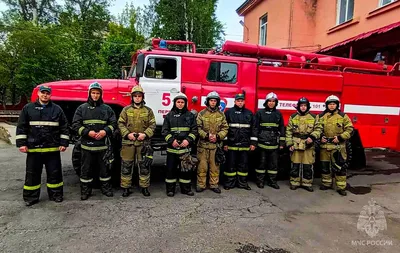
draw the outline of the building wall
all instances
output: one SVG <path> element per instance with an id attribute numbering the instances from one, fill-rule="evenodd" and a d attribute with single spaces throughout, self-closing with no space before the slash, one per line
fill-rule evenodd
<path id="1" fill-rule="evenodd" d="M 321 48 L 340 42 L 357 35 L 366 32 L 400 21 L 400 1 L 387 5 L 379 10 L 384 12 L 376 15 L 375 13 L 369 14 L 369 13 L 377 9 L 380 0 L 354 0 L 354 8 L 353 21 L 349 22 L 349 23 L 336 26 L 336 18 L 337 12 L 336 1 L 332 0 L 318 0 L 318 4 L 316 16 L 317 24 L 316 22 L 315 37 L 315 41 L 323 47 Z"/>
<path id="2" fill-rule="evenodd" d="M 264 0 L 259 3 L 259 4 L 243 15 L 245 25 L 249 28 L 249 32 L 244 26 L 244 34 L 243 41 L 249 43 L 258 44 L 259 38 L 259 18 L 268 12 L 268 20 L 267 43 L 268 46 L 283 48 L 288 47 L 305 47 L 298 49 L 307 50 L 307 46 L 318 46 L 323 48 L 342 41 L 362 33 L 366 32 L 400 21 L 400 0 L 394 3 L 378 8 L 380 0 L 354 0 L 354 7 L 353 20 L 340 25 L 336 25 L 337 7 L 337 0 Z M 317 6 L 316 11 L 313 11 L 311 3 L 317 1 Z M 293 15 L 290 15 L 291 5 L 293 1 Z"/>
<path id="3" fill-rule="evenodd" d="M 282 47 L 287 46 L 289 34 L 288 35 L 289 21 L 289 9 L 290 1 L 286 0 L 265 0 L 260 2 L 257 6 L 248 12 L 244 17 L 244 22 L 246 27 L 243 27 L 243 34 L 244 36 L 243 41 L 249 43 L 258 44 L 259 40 L 259 19 L 268 12 L 267 44 L 268 45 L 274 47 Z M 248 30 L 245 28 L 248 27 Z"/>

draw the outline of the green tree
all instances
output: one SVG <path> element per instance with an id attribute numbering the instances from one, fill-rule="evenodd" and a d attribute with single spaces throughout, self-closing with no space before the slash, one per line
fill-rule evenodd
<path id="1" fill-rule="evenodd" d="M 220 21 L 216 18 L 215 12 L 217 7 L 217 0 L 159 0 L 155 5 L 155 11 L 158 15 L 153 27 L 152 34 L 156 37 L 160 37 L 165 39 L 188 40 L 195 42 L 199 49 L 204 52 L 213 47 L 221 40 L 223 30 L 223 26 Z"/>
<path id="2" fill-rule="evenodd" d="M 116 22 L 110 22 L 107 37 L 102 46 L 99 53 L 99 58 L 101 63 L 98 69 L 98 77 L 105 78 L 117 78 L 121 77 L 121 67 L 130 65 L 132 54 L 138 49 L 143 47 L 144 43 L 144 37 L 135 30 L 137 16 L 135 7 L 131 4 L 127 5 L 123 12 L 118 17 Z"/>

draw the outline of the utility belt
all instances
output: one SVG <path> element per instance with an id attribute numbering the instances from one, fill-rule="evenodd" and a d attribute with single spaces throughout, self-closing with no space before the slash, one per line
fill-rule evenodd
<path id="1" fill-rule="evenodd" d="M 293 137 L 298 138 L 304 140 L 308 139 L 310 136 L 309 134 L 294 134 Z"/>

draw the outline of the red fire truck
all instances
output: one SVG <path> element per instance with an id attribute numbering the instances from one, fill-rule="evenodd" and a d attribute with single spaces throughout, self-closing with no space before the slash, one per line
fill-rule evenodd
<path id="1" fill-rule="evenodd" d="M 386 65 L 382 62 L 374 63 L 291 50 L 286 50 L 230 41 L 225 42 L 220 51 L 210 51 L 206 54 L 196 53 L 195 43 L 183 41 L 166 41 L 159 39 L 153 39 L 151 48 L 137 51 L 133 58 L 129 73 L 122 80 L 83 80 L 63 81 L 47 83 L 53 90 L 52 99 L 62 106 L 70 120 L 77 106 L 87 100 L 87 90 L 90 83 L 97 81 L 104 87 L 104 102 L 111 105 L 118 115 L 123 107 L 130 104 L 130 89 L 138 83 L 144 88 L 146 104 L 153 109 L 156 116 L 157 130 L 161 129 L 163 118 L 171 108 L 173 98 L 180 90 L 188 96 L 190 109 L 194 112 L 200 111 L 204 106 L 205 96 L 211 91 L 217 91 L 221 97 L 221 111 L 234 105 L 234 95 L 239 92 L 244 92 L 246 96 L 246 107 L 254 112 L 262 106 L 266 96 L 270 92 L 277 93 L 279 100 L 278 108 L 282 112 L 287 123 L 289 116 L 295 112 L 295 104 L 300 97 L 305 96 L 311 101 L 311 112 L 318 113 L 323 111 L 325 98 L 332 94 L 339 96 L 341 110 L 348 114 L 354 125 L 356 130 L 352 140 L 353 154 L 362 158 L 356 158 L 361 164 L 365 164 L 364 147 L 379 147 L 400 150 L 400 137 L 399 133 L 400 119 L 400 64 Z M 158 131 L 153 140 L 153 145 L 156 150 L 162 150 L 165 144 Z M 190 51 L 172 51 L 167 48 L 171 45 L 185 45 Z M 36 99 L 37 87 L 32 93 L 32 99 Z"/>

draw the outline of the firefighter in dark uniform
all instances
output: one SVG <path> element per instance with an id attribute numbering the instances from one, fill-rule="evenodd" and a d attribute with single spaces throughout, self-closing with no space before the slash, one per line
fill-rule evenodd
<path id="1" fill-rule="evenodd" d="M 62 169 L 60 151 L 64 152 L 69 145 L 69 138 L 68 123 L 65 114 L 61 108 L 50 100 L 51 96 L 51 88 L 43 85 L 39 88 L 37 100 L 24 106 L 19 117 L 16 132 L 16 145 L 22 153 L 27 153 L 25 182 L 23 190 L 23 198 L 27 207 L 39 202 L 41 182 L 41 176 L 43 165 L 45 165 L 47 177 L 47 188 L 49 199 L 56 202 L 63 202 L 63 184 Z"/>
<path id="2" fill-rule="evenodd" d="M 182 93 L 180 93 L 174 97 L 172 110 L 165 116 L 162 129 L 162 134 L 168 144 L 167 149 L 167 170 L 165 182 L 166 182 L 166 192 L 168 197 L 173 197 L 175 193 L 176 182 L 179 180 L 181 193 L 192 197 L 194 194 L 191 189 L 191 168 L 186 167 L 189 164 L 185 164 L 184 157 L 190 156 L 190 149 L 195 143 L 198 132 L 197 129 L 197 125 L 195 115 L 188 110 L 187 103 L 188 103 L 186 95 Z"/>
<path id="3" fill-rule="evenodd" d="M 255 116 L 254 132 L 254 136 L 257 136 L 257 145 L 260 150 L 260 166 L 256 171 L 257 179 L 256 183 L 259 188 L 264 188 L 264 184 L 265 174 L 268 174 L 267 180 L 267 185 L 278 190 L 280 188 L 277 182 L 278 167 L 279 149 L 284 149 L 285 141 L 284 120 L 280 111 L 276 109 L 278 102 L 278 98 L 275 93 L 271 92 L 266 97 L 265 103 L 262 105 L 266 108 L 258 110 Z"/>
<path id="4" fill-rule="evenodd" d="M 320 187 L 321 190 L 326 190 L 332 188 L 332 175 L 334 175 L 336 180 L 337 191 L 340 195 L 345 196 L 347 195 L 346 190 L 346 174 L 347 176 L 346 165 L 347 157 L 346 142 L 350 139 L 354 129 L 353 125 L 348 115 L 340 111 L 339 106 L 340 101 L 338 97 L 334 95 L 327 96 L 325 103 L 327 109 L 318 116 L 323 129 L 321 140 L 320 153 L 322 184 Z"/>
<path id="5" fill-rule="evenodd" d="M 225 114 L 219 110 L 220 101 L 220 97 L 218 93 L 213 91 L 207 95 L 205 103 L 207 107 L 197 114 L 197 122 L 199 135 L 199 139 L 197 151 L 197 156 L 199 163 L 197 174 L 197 184 L 196 191 L 199 192 L 205 191 L 208 171 L 210 171 L 210 177 L 209 179 L 210 189 L 216 193 L 220 194 L 221 192 L 219 185 L 220 162 L 218 164 L 218 153 L 220 143 L 227 135 L 229 127 L 226 121 Z"/>
<path id="6" fill-rule="evenodd" d="M 312 192 L 313 174 L 314 176 L 313 166 L 315 162 L 315 143 L 320 137 L 322 129 L 316 116 L 316 115 L 309 112 L 311 106 L 309 100 L 303 97 L 298 100 L 297 108 L 297 112 L 290 116 L 288 125 L 286 129 L 286 145 L 291 152 L 291 158 L 292 164 L 290 172 L 290 189 L 294 190 L 301 186 L 308 191 Z"/>
<path id="7" fill-rule="evenodd" d="M 233 108 L 228 109 L 225 113 L 226 119 L 229 126 L 228 134 L 224 142 L 225 144 L 224 149 L 228 152 L 227 157 L 227 165 L 224 174 L 225 176 L 224 189 L 228 190 L 235 187 L 251 190 L 251 189 L 247 182 L 248 170 L 248 154 L 249 150 L 253 151 L 255 148 L 257 138 L 253 136 L 254 116 L 252 112 L 249 109 L 245 108 L 245 95 L 241 93 L 235 96 L 235 104 Z"/>
<path id="8" fill-rule="evenodd" d="M 150 185 L 150 176 L 151 172 L 149 166 L 141 166 L 144 156 L 142 151 L 151 149 L 150 145 L 150 141 L 154 133 L 156 126 L 156 120 L 152 109 L 146 106 L 145 105 L 144 97 L 145 93 L 140 85 L 135 85 L 131 91 L 131 104 L 123 108 L 118 120 L 118 126 L 120 130 L 122 138 L 122 143 L 121 156 L 122 160 L 121 177 L 121 187 L 123 191 L 122 197 L 128 197 L 131 193 L 133 168 L 134 169 L 137 165 L 139 177 L 139 185 L 144 196 L 149 197 L 150 193 L 148 189 Z M 153 156 L 147 156 L 148 160 L 153 160 Z"/>
<path id="9" fill-rule="evenodd" d="M 93 170 L 99 170 L 99 176 L 101 192 L 108 197 L 112 197 L 113 193 L 111 183 L 111 172 L 109 166 L 106 165 L 105 157 L 107 152 L 108 146 L 106 142 L 113 134 L 117 126 L 115 113 L 110 106 L 104 104 L 102 97 L 103 93 L 102 87 L 99 83 L 95 82 L 90 85 L 88 91 L 88 98 L 87 102 L 79 106 L 75 112 L 73 119 L 72 126 L 73 130 L 81 136 L 81 173 L 80 177 L 81 187 L 81 200 L 87 200 L 92 193 Z"/>

